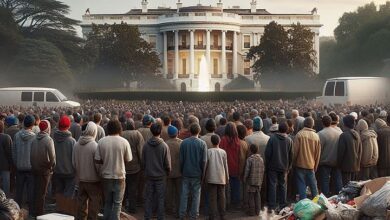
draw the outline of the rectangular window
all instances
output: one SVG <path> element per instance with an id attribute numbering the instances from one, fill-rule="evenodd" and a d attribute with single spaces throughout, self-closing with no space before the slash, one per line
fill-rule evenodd
<path id="1" fill-rule="evenodd" d="M 218 67 L 219 63 L 218 65 L 218 59 L 213 59 L 213 71 L 214 75 L 218 75 Z"/>
<path id="2" fill-rule="evenodd" d="M 44 92 L 34 92 L 34 101 L 37 102 L 43 102 L 44 100 Z"/>
<path id="3" fill-rule="evenodd" d="M 26 101 L 31 102 L 32 100 L 32 92 L 22 92 L 21 95 L 21 101 Z"/>
<path id="4" fill-rule="evenodd" d="M 187 43 L 187 36 L 184 32 L 181 36 L 181 41 L 182 39 L 181 43 L 182 47 L 186 47 Z"/>
<path id="5" fill-rule="evenodd" d="M 345 96 L 345 89 L 344 82 L 337 82 L 335 88 L 335 96 Z"/>
<path id="6" fill-rule="evenodd" d="M 244 75 L 250 75 L 250 60 L 249 59 L 245 59 L 244 62 Z"/>
<path id="7" fill-rule="evenodd" d="M 174 70 L 174 60 L 172 59 L 168 59 L 168 74 L 173 74 Z"/>
<path id="8" fill-rule="evenodd" d="M 175 45 L 175 40 L 173 35 L 168 35 L 168 41 L 167 39 L 168 43 L 168 47 L 174 47 Z"/>
<path id="9" fill-rule="evenodd" d="M 250 42 L 251 38 L 250 35 L 244 35 L 244 48 L 246 49 L 251 47 L 251 43 Z"/>
<path id="10" fill-rule="evenodd" d="M 58 102 L 58 98 L 51 92 L 47 92 L 46 95 L 46 102 Z"/>
<path id="11" fill-rule="evenodd" d="M 232 59 L 228 59 L 227 61 L 228 67 L 228 72 L 227 73 L 229 74 L 233 74 L 232 66 L 233 64 Z"/>
<path id="12" fill-rule="evenodd" d="M 182 59 L 182 74 L 185 75 L 187 74 L 186 67 L 187 67 L 186 60 L 187 59 Z"/>
<path id="13" fill-rule="evenodd" d="M 218 47 L 219 42 L 218 44 L 218 42 L 219 38 L 218 40 L 218 35 L 216 32 L 213 37 L 213 46 L 216 50 Z"/>
<path id="14" fill-rule="evenodd" d="M 150 46 L 154 49 L 156 49 L 157 43 L 157 39 L 156 35 L 149 35 L 149 42 Z"/>
<path id="15" fill-rule="evenodd" d="M 334 96 L 334 92 L 335 82 L 327 82 L 325 89 L 325 96 Z"/>
<path id="16" fill-rule="evenodd" d="M 203 46 L 203 33 L 198 33 L 197 37 L 197 41 L 198 45 L 197 43 L 198 46 Z"/>

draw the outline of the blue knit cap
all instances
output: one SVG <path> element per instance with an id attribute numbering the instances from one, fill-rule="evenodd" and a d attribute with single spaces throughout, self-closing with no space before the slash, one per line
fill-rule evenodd
<path id="1" fill-rule="evenodd" d="M 253 130 L 258 131 L 260 131 L 263 127 L 263 122 L 261 118 L 257 116 L 253 119 Z"/>
<path id="2" fill-rule="evenodd" d="M 171 125 L 168 127 L 168 134 L 170 137 L 174 137 L 177 136 L 178 132 L 178 129 L 175 127 Z"/>
<path id="3" fill-rule="evenodd" d="M 150 114 L 149 116 L 148 114 L 144 116 L 142 121 L 143 123 L 143 125 L 147 125 L 151 123 L 154 123 L 154 119 Z"/>
<path id="4" fill-rule="evenodd" d="M 30 115 L 27 115 L 24 119 L 23 124 L 24 122 L 24 127 L 30 127 L 34 125 L 35 121 L 35 120 L 34 116 Z"/>
<path id="5" fill-rule="evenodd" d="M 6 116 L 5 122 L 8 126 L 17 125 L 18 123 L 18 119 L 14 116 L 8 116 L 7 118 Z"/>

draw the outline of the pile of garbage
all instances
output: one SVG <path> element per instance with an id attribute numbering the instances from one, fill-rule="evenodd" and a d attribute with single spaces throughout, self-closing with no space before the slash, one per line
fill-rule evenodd
<path id="1" fill-rule="evenodd" d="M 306 199 L 300 201 L 291 207 L 288 207 L 284 209 L 276 216 L 272 219 L 280 219 L 293 220 L 297 219 L 304 220 L 321 220 L 325 219 L 338 220 L 348 220 L 371 219 L 379 220 L 382 219 L 390 219 L 390 177 L 385 177 L 368 181 L 354 182 L 349 182 L 341 191 L 338 195 L 327 198 L 322 194 L 317 196 L 312 200 Z"/>

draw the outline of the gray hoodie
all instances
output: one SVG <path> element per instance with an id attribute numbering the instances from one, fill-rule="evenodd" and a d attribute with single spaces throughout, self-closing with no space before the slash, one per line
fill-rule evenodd
<path id="1" fill-rule="evenodd" d="M 368 129 L 368 125 L 366 121 L 362 119 L 357 123 L 356 130 L 359 132 L 362 143 L 362 155 L 361 164 L 360 162 L 361 167 L 369 167 L 376 166 L 378 159 L 378 148 L 377 135 L 375 131 L 371 130 Z"/>
<path id="2" fill-rule="evenodd" d="M 163 140 L 162 138 L 153 137 L 144 145 L 143 149 L 142 158 L 144 171 L 147 178 L 155 180 L 162 180 L 166 176 L 168 176 L 171 171 L 171 160 L 169 148 Z"/>
<path id="3" fill-rule="evenodd" d="M 55 148 L 56 156 L 56 161 L 57 163 L 54 172 L 56 175 L 60 175 L 69 177 L 73 177 L 75 175 L 74 170 L 72 163 L 72 159 L 74 147 L 76 142 L 74 138 L 72 137 L 72 133 L 68 131 L 64 131 L 56 130 L 53 136 Z"/>
<path id="4" fill-rule="evenodd" d="M 56 163 L 56 158 L 53 139 L 50 137 L 48 133 L 40 132 L 36 137 L 32 144 L 30 157 L 31 159 L 32 170 L 33 172 L 41 175 L 45 175 L 50 174 L 52 173 Z"/>
<path id="5" fill-rule="evenodd" d="M 21 129 L 18 133 L 15 134 L 15 138 L 13 150 L 13 160 L 15 164 L 18 171 L 31 171 L 30 155 L 31 151 L 31 145 L 35 138 L 35 133 L 30 130 Z"/>

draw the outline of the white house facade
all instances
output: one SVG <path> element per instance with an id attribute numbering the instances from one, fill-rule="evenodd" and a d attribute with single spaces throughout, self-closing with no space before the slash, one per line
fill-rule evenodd
<path id="1" fill-rule="evenodd" d="M 163 66 L 161 71 L 166 78 L 172 80 L 181 91 L 198 91 L 205 78 L 201 79 L 202 71 L 206 73 L 210 91 L 221 91 L 226 84 L 239 75 L 252 79 L 254 74 L 251 69 L 252 61 L 245 57 L 251 46 L 259 44 L 264 31 L 264 27 L 273 20 L 287 28 L 298 23 L 311 29 L 315 34 L 313 47 L 317 53 L 317 63 L 319 67 L 319 43 L 320 17 L 316 12 L 305 14 L 272 14 L 264 9 L 257 9 L 257 2 L 252 0 L 250 9 L 242 9 L 238 7 L 224 8 L 221 0 L 215 7 L 201 5 L 185 7 L 179 0 L 175 9 L 167 8 L 148 9 L 148 0 L 142 0 L 142 9 L 131 9 L 127 14 L 84 14 L 81 26 L 85 37 L 91 30 L 92 24 L 111 24 L 124 22 L 130 25 L 138 26 L 143 38 L 150 43 L 159 55 Z M 319 73 L 319 68 L 315 67 L 315 72 Z"/>

